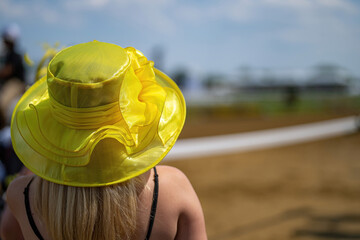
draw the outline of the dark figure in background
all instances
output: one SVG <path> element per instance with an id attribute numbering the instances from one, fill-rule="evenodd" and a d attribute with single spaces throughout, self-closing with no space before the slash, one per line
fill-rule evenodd
<path id="1" fill-rule="evenodd" d="M 357 131 L 360 132 L 360 113 L 356 115 L 356 121 Z"/>
<path id="2" fill-rule="evenodd" d="M 16 174 L 20 171 L 22 164 L 19 160 L 14 151 L 11 143 L 10 128 L 10 122 L 13 109 L 19 99 L 25 91 L 25 73 L 23 61 L 23 56 L 17 52 L 17 46 L 20 34 L 20 29 L 16 24 L 12 24 L 5 27 L 2 32 L 3 50 L 5 51 L 1 60 L 0 75 L 0 159 L 6 174 L 0 179 L 2 183 L 2 190 L 5 190 L 12 175 Z"/>
<path id="3" fill-rule="evenodd" d="M 17 51 L 16 47 L 17 43 L 20 33 L 18 26 L 13 24 L 8 26 L 3 30 L 2 34 L 2 38 L 5 49 L 5 57 L 3 66 L 0 71 L 1 86 L 3 85 L 8 81 L 14 78 L 24 83 L 24 67 L 22 57 Z"/>
<path id="4" fill-rule="evenodd" d="M 293 85 L 288 85 L 290 86 L 285 87 L 284 95 L 284 99 L 285 105 L 287 110 L 291 111 L 295 110 L 296 104 L 297 104 L 299 99 L 298 100 L 299 91 L 298 87 L 297 87 Z"/>
<path id="5" fill-rule="evenodd" d="M 188 74 L 186 70 L 182 68 L 180 68 L 176 70 L 172 77 L 173 77 L 174 80 L 179 87 L 180 89 L 184 90 L 187 83 L 186 81 L 188 80 Z"/>
<path id="6" fill-rule="evenodd" d="M 25 89 L 25 73 L 22 55 L 17 52 L 17 44 L 19 39 L 20 33 L 20 29 L 15 23 L 4 28 L 2 35 L 2 39 L 5 53 L 2 62 L 0 70 L 0 109 L 3 115 L 6 119 L 8 124 L 9 124 L 11 116 L 12 105 L 16 105 L 13 103 L 24 93 Z"/>

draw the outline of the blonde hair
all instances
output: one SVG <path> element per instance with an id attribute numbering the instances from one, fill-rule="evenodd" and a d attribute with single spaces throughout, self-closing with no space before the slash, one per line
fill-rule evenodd
<path id="1" fill-rule="evenodd" d="M 40 215 L 43 222 L 50 235 L 53 240 L 78 239 L 76 240 L 103 239 L 111 240 L 120 239 L 130 239 L 134 236 L 136 227 L 136 216 L 138 195 L 145 182 L 142 176 L 118 184 L 102 187 L 75 187 L 56 184 L 37 177 L 36 186 L 38 201 L 36 201 L 35 211 Z"/>

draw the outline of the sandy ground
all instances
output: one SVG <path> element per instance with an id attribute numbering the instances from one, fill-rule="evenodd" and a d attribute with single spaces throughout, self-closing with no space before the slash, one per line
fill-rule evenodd
<path id="1" fill-rule="evenodd" d="M 197 158 L 165 163 L 169 165 L 176 166 L 187 174 L 197 192 L 203 207 L 206 221 L 208 236 L 210 240 L 221 239 L 227 240 L 244 239 L 295 239 L 299 240 L 318 239 L 360 239 L 360 133 L 319 141 L 290 146 L 251 152 L 203 158 Z M 212 131 L 218 134 L 229 131 L 225 126 L 230 127 L 229 123 L 225 124 L 219 123 L 202 124 L 202 129 L 196 128 L 190 123 L 185 129 L 185 138 L 187 130 L 192 136 L 209 135 L 205 130 L 211 126 Z M 261 121 L 255 121 L 250 129 L 264 129 Z M 273 120 L 273 124 L 267 123 L 267 127 L 281 126 L 281 122 Z M 302 119 L 301 123 L 308 122 Z"/>

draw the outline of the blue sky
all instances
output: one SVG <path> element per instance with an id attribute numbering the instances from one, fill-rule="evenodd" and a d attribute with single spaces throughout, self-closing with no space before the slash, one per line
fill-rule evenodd
<path id="1" fill-rule="evenodd" d="M 277 70 L 285 70 L 308 69 L 319 63 L 333 63 L 344 67 L 354 75 L 360 77 L 360 1 L 352 0 L 278 0 L 200 0 L 196 1 L 180 0 L 68 0 L 57 1 L 41 0 L 19 0 L 15 1 L 0 0 L 0 23 L 2 27 L 9 23 L 15 22 L 21 27 L 21 46 L 32 58 L 37 59 L 42 55 L 42 42 L 53 44 L 58 41 L 65 46 L 95 40 L 110 42 L 124 47 L 132 46 L 140 50 L 151 59 L 154 46 L 161 46 L 165 53 L 163 68 L 168 73 L 179 67 L 185 67 L 196 73 L 236 74 L 240 66 L 246 65 L 256 68 L 267 68 Z"/>

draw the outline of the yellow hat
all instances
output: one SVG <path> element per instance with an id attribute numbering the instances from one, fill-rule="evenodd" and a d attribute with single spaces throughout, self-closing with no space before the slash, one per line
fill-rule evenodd
<path id="1" fill-rule="evenodd" d="M 96 41 L 73 46 L 60 51 L 49 63 L 46 76 L 34 84 L 21 98 L 14 111 L 11 128 L 12 140 L 15 151 L 25 166 L 39 176 L 49 181 L 61 184 L 75 186 L 100 186 L 118 183 L 142 174 L 160 162 L 173 146 L 181 131 L 185 120 L 185 102 L 180 90 L 168 76 L 153 67 L 153 62 L 148 60 L 141 52 L 131 47 L 125 49 L 113 44 Z"/>

